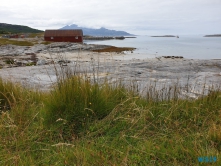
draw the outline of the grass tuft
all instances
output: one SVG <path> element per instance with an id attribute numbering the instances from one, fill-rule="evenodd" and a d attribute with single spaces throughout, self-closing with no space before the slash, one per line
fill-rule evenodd
<path id="1" fill-rule="evenodd" d="M 58 124 L 62 124 L 61 130 L 63 135 L 67 135 L 68 133 L 73 135 L 77 135 L 89 125 L 93 121 L 102 119 L 108 115 L 112 111 L 116 105 L 120 103 L 128 97 L 127 90 L 119 85 L 115 87 L 112 87 L 107 84 L 100 85 L 91 83 L 90 80 L 86 80 L 79 76 L 75 76 L 61 82 L 58 87 L 57 87 L 51 92 L 50 96 L 45 104 L 45 107 L 47 111 L 45 116 L 46 116 L 45 120 L 47 124 L 52 125 Z M 57 122 L 61 121 L 61 123 Z"/>

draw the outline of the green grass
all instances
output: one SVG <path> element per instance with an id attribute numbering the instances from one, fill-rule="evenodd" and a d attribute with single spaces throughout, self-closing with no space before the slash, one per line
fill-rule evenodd
<path id="1" fill-rule="evenodd" d="M 6 59 L 4 62 L 7 64 L 14 64 L 14 60 L 12 59 Z"/>
<path id="2" fill-rule="evenodd" d="M 43 42 L 41 42 L 41 44 L 48 45 L 52 43 L 53 42 L 45 41 Z"/>
<path id="3" fill-rule="evenodd" d="M 42 33 L 30 33 L 28 37 L 31 38 L 40 37 L 44 37 L 44 32 L 40 32 Z"/>
<path id="4" fill-rule="evenodd" d="M 5 45 L 10 44 L 20 46 L 33 46 L 34 44 L 32 42 L 24 41 L 10 40 L 11 39 L 0 38 L 0 45 Z"/>
<path id="5" fill-rule="evenodd" d="M 51 92 L 43 92 L 33 91 L 21 87 L 21 86 L 0 80 L 0 97 L 1 101 L 0 128 L 0 165 L 113 165 L 199 165 L 198 156 L 216 156 L 219 160 L 212 165 L 220 165 L 221 137 L 221 93 L 218 91 L 212 92 L 207 96 L 194 100 L 183 99 L 159 100 L 139 96 L 132 90 L 128 90 L 120 84 L 111 87 L 107 82 L 99 85 L 92 83 L 79 76 L 75 76 L 59 82 Z"/>

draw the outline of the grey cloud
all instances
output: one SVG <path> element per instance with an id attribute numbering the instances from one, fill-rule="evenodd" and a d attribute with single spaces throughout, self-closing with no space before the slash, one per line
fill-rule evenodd
<path id="1" fill-rule="evenodd" d="M 69 24 L 75 23 L 81 26 L 92 27 L 98 28 L 103 27 L 119 30 L 125 30 L 132 33 L 135 32 L 139 34 L 147 34 L 151 32 L 166 33 L 169 31 L 177 33 L 198 33 L 197 28 L 201 27 L 200 30 L 204 33 L 217 32 L 221 31 L 217 27 L 221 27 L 220 19 L 221 19 L 221 0 L 194 0 L 190 1 L 182 0 L 107 0 L 89 0 L 85 1 L 79 0 L 49 0 L 45 1 L 41 0 L 21 0 L 19 1 L 15 0 L 1 1 L 0 8 L 0 20 L 10 23 L 22 24 L 42 29 L 53 28 L 59 28 Z M 213 24 L 215 28 L 212 27 Z"/>

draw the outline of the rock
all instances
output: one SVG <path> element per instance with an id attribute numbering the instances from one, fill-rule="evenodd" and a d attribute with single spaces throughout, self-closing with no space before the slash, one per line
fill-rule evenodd
<path id="1" fill-rule="evenodd" d="M 16 67 L 19 66 L 27 66 L 25 65 L 30 64 L 34 62 L 30 60 L 19 60 L 21 61 L 16 60 L 15 63 Z M 13 67 L 14 67 L 14 66 L 13 65 Z"/>
<path id="2" fill-rule="evenodd" d="M 32 56 L 36 55 L 36 54 L 32 52 L 28 53 L 30 52 L 26 53 L 28 52 L 24 53 L 27 55 L 34 55 Z"/>
<path id="3" fill-rule="evenodd" d="M 54 42 L 56 43 L 52 43 L 48 45 L 48 48 L 59 48 L 57 47 L 61 48 L 65 48 L 71 45 L 70 43 L 64 42 Z"/>
<path id="4" fill-rule="evenodd" d="M 70 63 L 72 61 L 68 60 L 60 60 L 56 62 L 60 64 L 65 63 Z"/>
<path id="5" fill-rule="evenodd" d="M 16 61 L 16 65 L 18 66 L 22 66 L 22 62 L 20 61 Z"/>
<path id="6" fill-rule="evenodd" d="M 178 58 L 182 59 L 184 57 L 182 56 L 161 56 L 164 58 L 172 58 L 173 59 Z"/>
<path id="7" fill-rule="evenodd" d="M 42 59 L 41 59 L 37 61 L 36 65 L 45 65 L 46 64 L 46 60 Z"/>

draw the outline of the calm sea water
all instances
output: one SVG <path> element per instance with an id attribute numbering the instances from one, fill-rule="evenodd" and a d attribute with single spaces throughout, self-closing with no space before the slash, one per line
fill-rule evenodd
<path id="1" fill-rule="evenodd" d="M 121 47 L 133 47 L 137 48 L 134 52 L 133 54 L 129 53 L 128 54 L 128 58 L 141 58 L 139 59 L 148 58 L 152 58 L 158 56 L 183 56 L 184 58 L 193 59 L 221 59 L 221 37 L 213 37 L 191 36 L 179 36 L 179 38 L 171 37 L 159 37 L 141 36 L 137 36 L 137 38 L 127 38 L 124 40 L 117 40 L 95 41 L 85 41 L 85 43 L 92 44 L 100 44 L 116 46 Z"/>

